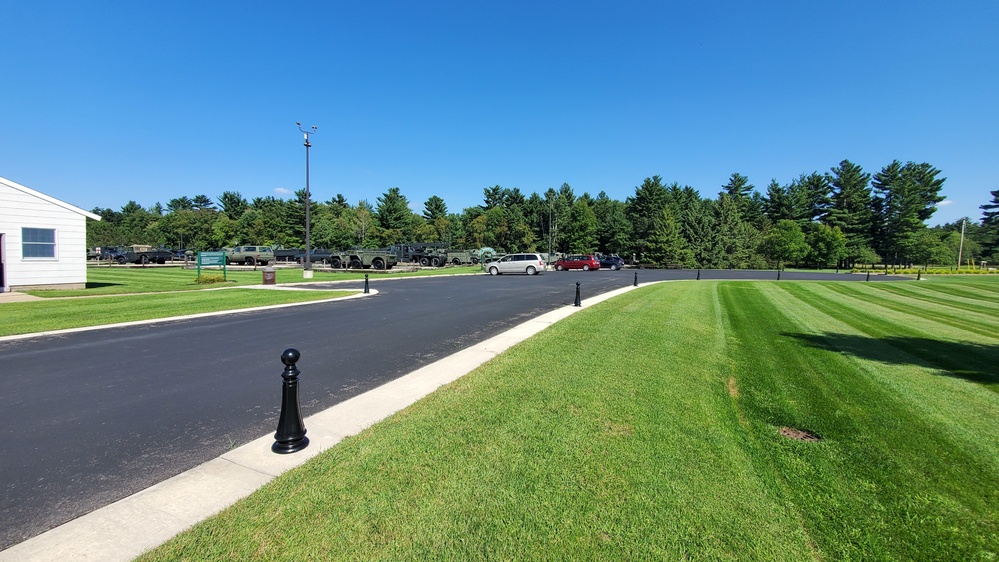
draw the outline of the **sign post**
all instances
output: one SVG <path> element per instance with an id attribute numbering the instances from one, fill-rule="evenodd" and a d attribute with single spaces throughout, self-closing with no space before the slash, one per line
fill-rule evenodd
<path id="1" fill-rule="evenodd" d="M 201 266 L 222 266 L 224 280 L 227 280 L 225 253 L 224 251 L 220 251 L 216 252 L 198 252 L 197 274 L 200 279 L 201 273 Z"/>

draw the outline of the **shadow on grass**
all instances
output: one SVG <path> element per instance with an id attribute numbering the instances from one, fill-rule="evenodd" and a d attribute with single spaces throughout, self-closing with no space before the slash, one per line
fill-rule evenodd
<path id="1" fill-rule="evenodd" d="M 862 358 L 892 364 L 910 364 L 922 366 L 928 365 L 941 370 L 942 374 L 982 384 L 994 392 L 999 392 L 999 346 L 965 342 L 954 342 L 915 337 L 892 336 L 880 338 L 835 333 L 815 334 L 785 333 L 781 335 L 797 339 L 814 348 L 850 354 Z"/>

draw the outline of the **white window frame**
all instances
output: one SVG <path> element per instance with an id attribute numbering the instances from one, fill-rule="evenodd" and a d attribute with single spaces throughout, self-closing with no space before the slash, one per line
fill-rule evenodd
<path id="1" fill-rule="evenodd" d="M 52 261 L 58 259 L 58 234 L 56 228 L 26 227 L 21 227 L 21 251 L 23 260 L 40 261 Z M 52 242 L 30 242 L 26 240 L 26 230 L 31 230 L 50 231 L 52 234 Z M 51 256 L 29 256 L 25 250 L 30 246 L 38 246 L 51 247 Z"/>

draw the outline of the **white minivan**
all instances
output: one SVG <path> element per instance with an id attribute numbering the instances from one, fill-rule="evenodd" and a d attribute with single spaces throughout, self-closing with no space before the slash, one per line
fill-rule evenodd
<path id="1" fill-rule="evenodd" d="M 540 254 L 532 253 L 519 253 L 515 254 L 508 254 L 484 265 L 490 275 L 497 275 L 505 273 L 525 273 L 528 275 L 534 275 L 545 270 L 545 262 Z"/>

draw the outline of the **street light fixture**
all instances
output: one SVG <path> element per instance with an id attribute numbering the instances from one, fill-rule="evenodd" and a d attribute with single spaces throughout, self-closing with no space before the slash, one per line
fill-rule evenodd
<path id="1" fill-rule="evenodd" d="M 312 277 L 310 226 L 310 174 L 309 151 L 311 146 L 310 141 L 310 134 L 314 134 L 318 131 L 316 126 L 311 126 L 311 131 L 303 129 L 300 122 L 295 122 L 299 129 L 304 135 L 304 144 L 306 151 L 306 175 L 305 198 L 305 253 L 303 265 L 304 277 L 308 278 Z"/>

